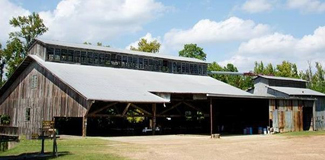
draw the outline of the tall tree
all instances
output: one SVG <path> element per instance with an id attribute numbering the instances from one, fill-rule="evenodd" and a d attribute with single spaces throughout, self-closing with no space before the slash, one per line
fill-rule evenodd
<path id="1" fill-rule="evenodd" d="M 148 52 L 153 53 L 159 52 L 159 51 L 161 44 L 156 40 L 149 42 L 145 39 L 143 37 L 138 43 L 138 47 L 136 48 L 137 47 L 130 46 L 130 49 L 136 51 Z"/>
<path id="2" fill-rule="evenodd" d="M 254 73 L 257 74 L 270 75 L 274 75 L 275 73 L 275 69 L 271 63 L 270 63 L 265 67 L 262 61 L 260 63 L 256 62 L 255 61 Z"/>
<path id="3" fill-rule="evenodd" d="M 9 22 L 10 25 L 15 28 L 17 28 L 20 30 L 13 32 L 9 33 L 9 39 L 7 42 L 6 49 L 4 50 L 6 65 L 7 63 L 7 71 L 8 69 L 7 77 L 9 77 L 27 55 L 27 51 L 33 40 L 35 38 L 45 33 L 48 29 L 44 24 L 42 19 L 41 19 L 37 13 L 32 13 L 31 15 L 27 16 L 21 16 L 15 17 L 11 20 Z"/>
<path id="4" fill-rule="evenodd" d="M 4 58 L 5 60 L 4 52 L 2 48 L 2 44 L 0 44 L 0 87 L 3 85 L 4 81 L 3 77 L 4 75 L 4 69 L 5 62 Z"/>
<path id="5" fill-rule="evenodd" d="M 276 74 L 276 76 L 287 77 L 297 78 L 299 77 L 298 74 L 297 68 L 296 64 L 291 63 L 287 61 L 283 61 L 282 64 L 277 65 L 276 70 L 275 76 Z"/>
<path id="6" fill-rule="evenodd" d="M 195 58 L 205 61 L 206 59 L 207 54 L 205 52 L 204 54 L 203 48 L 197 46 L 197 44 L 185 44 L 183 50 L 179 51 L 179 56 L 186 57 Z"/>
<path id="7" fill-rule="evenodd" d="M 16 18 L 15 16 L 11 21 L 10 19 L 9 24 L 15 28 L 19 28 L 19 31 L 9 33 L 9 35 L 10 39 L 15 38 L 23 39 L 22 43 L 24 48 L 23 48 L 25 53 L 23 54 L 26 54 L 26 51 L 28 47 L 31 43 L 33 39 L 45 33 L 48 29 L 43 22 L 43 21 L 39 16 L 39 14 L 35 13 L 35 12 L 28 16 L 19 16 Z"/>

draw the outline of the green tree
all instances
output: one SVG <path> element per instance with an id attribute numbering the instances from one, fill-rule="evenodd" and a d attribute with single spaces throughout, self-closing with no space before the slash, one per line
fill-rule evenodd
<path id="1" fill-rule="evenodd" d="M 210 76 L 216 79 L 224 82 L 241 89 L 245 90 L 249 88 L 253 87 L 253 85 L 252 78 L 249 76 L 231 75 L 217 74 L 211 74 Z M 208 71 L 215 71 L 234 72 L 238 72 L 238 69 L 232 64 L 227 64 L 226 66 L 222 67 L 218 64 L 215 62 L 214 62 L 208 65 Z"/>
<path id="2" fill-rule="evenodd" d="M 31 15 L 27 16 L 21 16 L 15 17 L 11 20 L 9 22 L 10 25 L 15 28 L 18 28 L 18 31 L 13 32 L 9 33 L 9 39 L 7 42 L 6 49 L 4 49 L 5 61 L 6 65 L 7 63 L 7 68 L 8 72 L 6 73 L 7 77 L 11 76 L 11 75 L 22 61 L 27 55 L 28 48 L 31 44 L 33 40 L 34 39 L 39 36 L 45 33 L 48 29 L 44 24 L 42 19 L 41 19 L 37 13 L 32 13 Z"/>
<path id="3" fill-rule="evenodd" d="M 0 88 L 2 86 L 4 82 L 4 77 L 3 79 L 4 73 L 4 69 L 5 62 L 4 58 L 5 60 L 4 53 L 4 52 L 2 48 L 2 44 L 0 44 Z"/>
<path id="4" fill-rule="evenodd" d="M 277 65 L 275 74 L 276 76 L 285 77 L 299 78 L 296 64 L 291 63 L 287 61 L 283 61 L 282 64 Z"/>
<path id="5" fill-rule="evenodd" d="M 44 24 L 42 19 L 38 16 L 40 15 L 35 12 L 28 16 L 18 16 L 16 19 L 15 17 L 11 20 L 10 20 L 9 24 L 15 28 L 19 28 L 19 31 L 9 33 L 9 35 L 10 39 L 15 38 L 23 39 L 25 41 L 21 41 L 23 46 L 25 56 L 27 55 L 26 53 L 27 49 L 32 42 L 33 39 L 45 33 L 48 29 Z"/>
<path id="6" fill-rule="evenodd" d="M 205 61 L 206 59 L 207 54 L 205 52 L 204 54 L 203 48 L 197 46 L 197 44 L 185 44 L 183 50 L 179 51 L 179 56 L 186 57 L 194 58 L 199 59 Z"/>
<path id="7" fill-rule="evenodd" d="M 130 50 L 138 51 L 147 52 L 154 53 L 159 52 L 159 51 L 161 44 L 156 40 L 149 42 L 145 39 L 143 38 L 138 42 L 138 46 L 137 48 L 132 46 L 130 46 Z"/>
<path id="8" fill-rule="evenodd" d="M 270 63 L 265 67 L 262 61 L 260 63 L 256 62 L 255 61 L 254 73 L 257 74 L 270 75 L 274 75 L 275 73 L 275 69 L 271 63 Z"/>
<path id="9" fill-rule="evenodd" d="M 110 47 L 110 45 L 103 45 L 103 43 L 101 42 L 97 42 L 96 44 L 97 46 Z M 92 45 L 92 43 L 86 41 L 82 44 L 88 45 Z"/>
<path id="10" fill-rule="evenodd" d="M 85 41 L 83 44 L 88 45 L 92 45 L 92 43 L 88 42 Z"/>
<path id="11" fill-rule="evenodd" d="M 308 81 L 308 88 L 324 93 L 325 93 L 325 79 L 324 74 L 325 76 L 325 71 L 322 66 L 319 62 L 316 62 L 315 65 L 316 70 L 314 74 L 313 75 L 312 71 L 310 63 L 309 62 L 309 67 L 306 71 L 305 74 L 302 74 L 302 78 Z"/>

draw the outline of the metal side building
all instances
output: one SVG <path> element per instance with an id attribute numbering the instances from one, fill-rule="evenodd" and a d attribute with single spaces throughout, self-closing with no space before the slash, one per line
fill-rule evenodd
<path id="1" fill-rule="evenodd" d="M 310 130 L 321 130 L 325 129 L 324 123 L 325 109 L 325 94 L 306 88 L 307 81 L 300 79 L 289 78 L 260 75 L 254 79 L 254 89 L 250 91 L 252 93 L 256 95 L 274 97 L 269 99 L 269 112 L 270 126 L 274 128 L 276 131 L 283 132 L 297 131 Z"/>

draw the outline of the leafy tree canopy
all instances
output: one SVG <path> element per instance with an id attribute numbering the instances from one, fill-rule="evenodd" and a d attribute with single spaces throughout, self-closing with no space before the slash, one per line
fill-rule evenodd
<path id="1" fill-rule="evenodd" d="M 137 48 L 132 46 L 131 45 L 130 50 L 139 51 L 146 52 L 155 53 L 159 52 L 159 51 L 161 44 L 156 40 L 149 42 L 145 39 L 143 38 L 138 42 L 138 46 Z"/>
<path id="2" fill-rule="evenodd" d="M 197 46 L 197 44 L 185 44 L 183 50 L 179 51 L 179 56 L 186 57 L 194 58 L 199 59 L 205 61 L 206 59 L 207 54 L 205 52 L 204 54 L 203 48 Z"/>
<path id="3" fill-rule="evenodd" d="M 6 74 L 7 77 L 11 76 L 11 75 L 22 61 L 27 55 L 27 52 L 28 48 L 31 44 L 33 39 L 45 33 L 48 29 L 44 24 L 42 19 L 41 19 L 37 13 L 32 13 L 31 15 L 27 16 L 21 16 L 15 17 L 9 21 L 9 23 L 12 27 L 20 29 L 18 31 L 9 33 L 9 39 L 7 42 L 6 49 L 3 50 L 5 59 L 2 64 L 6 64 L 8 72 Z"/>

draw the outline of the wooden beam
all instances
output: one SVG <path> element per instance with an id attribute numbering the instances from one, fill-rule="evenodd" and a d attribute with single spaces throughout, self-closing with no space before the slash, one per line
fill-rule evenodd
<path id="1" fill-rule="evenodd" d="M 203 113 L 205 112 L 201 111 L 203 110 L 198 107 L 196 107 L 188 103 L 184 102 L 184 104 L 193 109 L 201 112 Z"/>
<path id="2" fill-rule="evenodd" d="M 316 101 L 313 101 L 313 109 L 312 107 L 313 111 L 313 120 L 312 118 L 313 126 L 313 131 L 314 131 L 318 130 L 316 128 Z"/>
<path id="3" fill-rule="evenodd" d="M 213 138 L 213 111 L 212 98 L 210 98 L 210 128 L 211 138 Z"/>
<path id="4" fill-rule="evenodd" d="M 106 117 L 111 118 L 120 117 L 124 117 L 120 114 L 115 115 L 103 114 L 92 114 L 94 115 L 89 115 L 89 117 Z"/>
<path id="5" fill-rule="evenodd" d="M 131 104 L 132 103 L 128 103 L 124 110 L 122 114 L 122 116 L 124 116 L 128 110 Z"/>
<path id="6" fill-rule="evenodd" d="M 112 103 L 107 105 L 103 107 L 102 107 L 97 110 L 96 110 L 91 113 L 88 114 L 92 115 L 95 114 L 104 110 L 117 104 L 118 103 Z"/>
<path id="7" fill-rule="evenodd" d="M 183 103 L 181 102 L 178 103 L 167 109 L 163 111 L 156 115 L 162 115 L 167 112 L 177 107 Z"/>
<path id="8" fill-rule="evenodd" d="M 82 136 L 85 137 L 86 137 L 87 133 L 86 134 L 87 130 L 87 116 L 84 116 L 82 122 Z"/>
<path id="9" fill-rule="evenodd" d="M 141 108 L 134 104 L 131 104 L 131 106 L 137 109 L 138 109 L 144 113 L 148 115 L 153 115 L 151 113 Z"/>
<path id="10" fill-rule="evenodd" d="M 155 135 L 156 127 L 156 104 L 152 104 L 152 134 Z"/>

